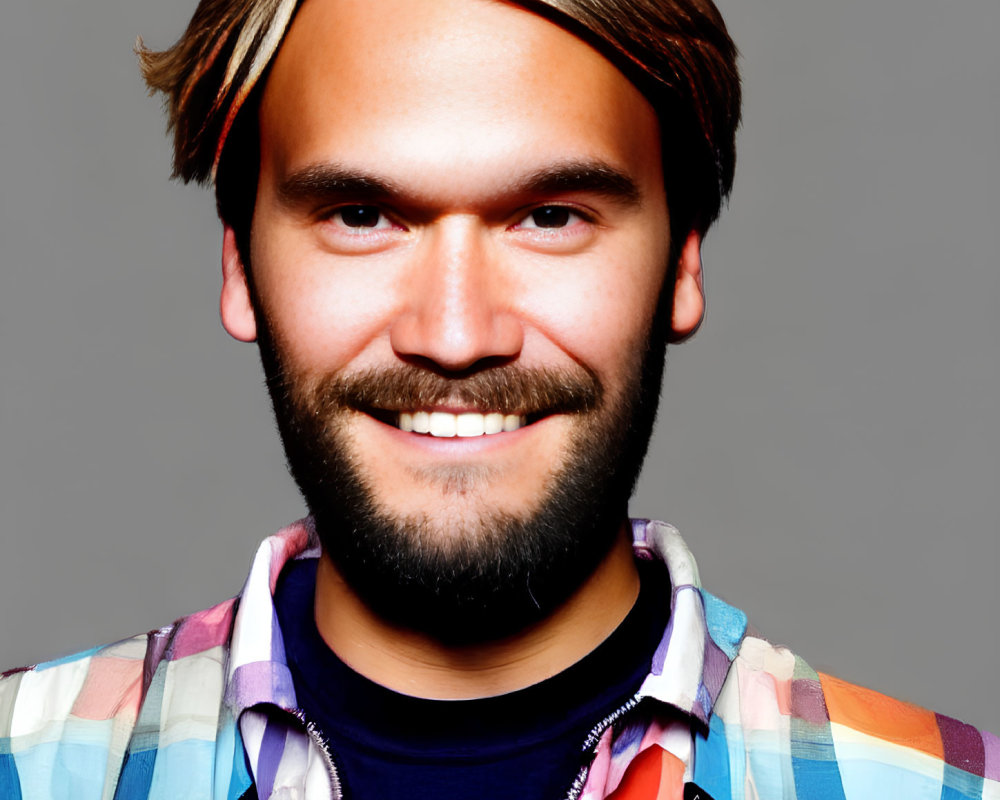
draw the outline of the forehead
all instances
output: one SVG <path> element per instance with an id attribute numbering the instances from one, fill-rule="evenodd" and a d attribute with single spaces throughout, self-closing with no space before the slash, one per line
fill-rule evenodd
<path id="1" fill-rule="evenodd" d="M 380 173 L 442 165 L 445 158 L 452 169 L 532 169 L 545 160 L 598 157 L 635 170 L 659 172 L 658 124 L 653 110 L 635 87 L 596 50 L 550 21 L 510 3 L 493 0 L 305 0 L 279 52 L 265 89 L 261 107 L 262 160 L 280 173 L 331 160 L 377 168 Z"/>

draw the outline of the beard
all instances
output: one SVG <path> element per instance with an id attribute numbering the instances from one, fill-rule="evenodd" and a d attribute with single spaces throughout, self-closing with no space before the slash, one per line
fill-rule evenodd
<path id="1" fill-rule="evenodd" d="M 290 472 L 305 499 L 326 556 L 360 600 L 385 622 L 430 636 L 452 646 L 503 639 L 547 617 L 592 575 L 620 534 L 651 435 L 659 399 L 666 340 L 663 322 L 670 309 L 659 308 L 643 352 L 629 354 L 632 362 L 621 396 L 610 398 L 596 375 L 580 367 L 569 370 L 531 369 L 512 364 L 493 366 L 456 378 L 408 364 L 344 375 L 302 376 L 287 367 L 262 313 L 258 313 L 258 339 L 263 366 Z M 537 419 L 555 413 L 578 417 L 561 462 L 545 482 L 533 507 L 520 514 L 489 508 L 477 510 L 472 503 L 442 520 L 423 514 L 399 514 L 381 505 L 352 448 L 346 426 L 353 414 L 365 413 L 392 425 L 397 411 L 424 408 L 445 403 L 485 409 Z M 460 465 L 435 471 L 432 481 L 457 504 L 473 487 L 489 481 L 489 471 Z"/>

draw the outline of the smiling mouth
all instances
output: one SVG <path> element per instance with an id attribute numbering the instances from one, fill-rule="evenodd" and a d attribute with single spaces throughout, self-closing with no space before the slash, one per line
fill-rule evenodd
<path id="1" fill-rule="evenodd" d="M 509 365 L 487 369 L 465 376 L 452 378 L 410 365 L 402 365 L 393 368 L 371 369 L 343 378 L 327 387 L 322 397 L 326 405 L 363 415 L 386 426 L 414 436 L 469 439 L 516 432 L 553 417 L 586 414 L 599 408 L 603 387 L 590 372 L 537 368 L 531 369 Z"/>
<path id="2" fill-rule="evenodd" d="M 437 411 L 415 411 L 413 412 L 400 412 L 395 419 L 395 424 L 401 431 L 443 438 L 469 438 L 515 431 L 528 424 L 527 416 L 495 412 L 485 413 L 469 412 L 453 413 Z"/>

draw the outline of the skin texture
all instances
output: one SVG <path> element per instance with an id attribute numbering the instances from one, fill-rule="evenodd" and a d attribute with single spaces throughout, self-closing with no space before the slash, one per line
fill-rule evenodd
<path id="1" fill-rule="evenodd" d="M 647 338 L 667 271 L 670 241 L 655 113 L 638 92 L 606 59 L 564 30 L 520 8 L 490 0 L 307 0 L 293 24 L 269 77 L 260 109 L 261 171 L 250 239 L 256 300 L 287 369 L 300 381 L 405 363 L 455 378 L 501 364 L 592 372 L 612 399 L 624 395 Z M 635 599 L 638 583 L 624 526 L 608 556 L 567 602 L 537 625 L 503 640 L 459 649 L 385 623 L 358 598 L 327 558 L 320 561 L 316 607 L 319 630 L 336 654 L 362 674 L 399 691 L 427 697 L 482 697 L 528 686 L 565 668 L 594 648 L 624 618 Z M 525 514 L 537 504 L 545 485 L 567 457 L 575 426 L 588 424 L 586 415 L 552 414 L 514 433 L 471 439 L 439 439 L 404 433 L 367 414 L 354 412 L 343 423 L 351 453 L 377 501 L 392 513 L 421 515 L 449 537 L 456 519 L 474 520 L 491 512 Z M 236 339 L 254 341 L 258 323 L 232 231 L 225 230 L 221 319 Z M 698 236 L 692 234 L 679 248 L 671 340 L 692 334 L 703 314 Z M 629 193 L 583 177 L 568 186 L 541 185 L 536 176 L 566 170 L 575 175 L 612 174 L 625 180 Z M 375 220 L 374 227 L 358 226 L 358 205 Z M 442 404 L 440 409 L 489 411 Z"/>

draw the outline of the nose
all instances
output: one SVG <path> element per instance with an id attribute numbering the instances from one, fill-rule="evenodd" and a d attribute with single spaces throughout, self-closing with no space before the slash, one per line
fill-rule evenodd
<path id="1" fill-rule="evenodd" d="M 510 360 L 520 353 L 524 337 L 522 325 L 510 304 L 512 293 L 492 253 L 488 232 L 477 225 L 474 219 L 459 218 L 440 221 L 434 225 L 414 254 L 414 264 L 405 274 L 401 309 L 391 325 L 390 342 L 395 354 L 406 360 L 430 362 L 436 369 L 452 372 L 466 371 L 490 363 Z"/>

